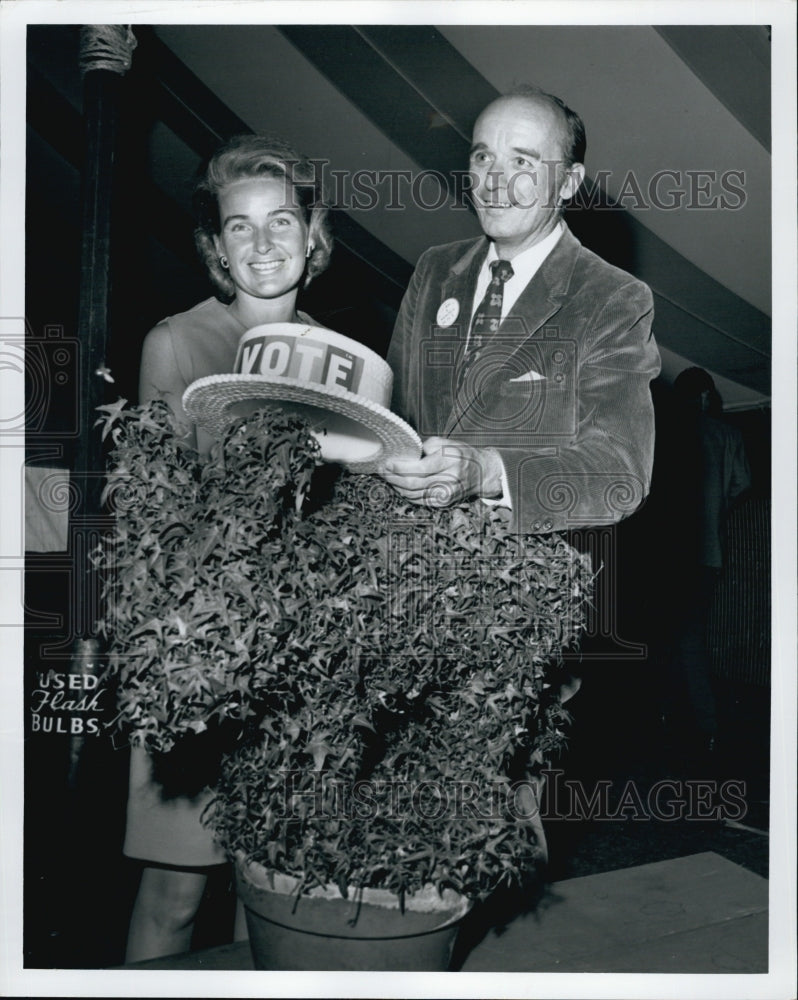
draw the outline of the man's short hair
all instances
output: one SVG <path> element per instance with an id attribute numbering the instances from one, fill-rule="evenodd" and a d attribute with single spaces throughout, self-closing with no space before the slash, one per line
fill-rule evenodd
<path id="1" fill-rule="evenodd" d="M 548 105 L 559 117 L 563 127 L 563 157 L 568 168 L 576 163 L 584 163 L 586 148 L 586 137 L 584 124 L 580 116 L 566 105 L 561 99 L 544 91 L 538 87 L 528 84 L 520 84 L 502 96 L 509 97 L 523 97 Z"/>

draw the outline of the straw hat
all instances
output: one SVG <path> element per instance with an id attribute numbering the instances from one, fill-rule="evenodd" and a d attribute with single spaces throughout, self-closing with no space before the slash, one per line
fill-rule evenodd
<path id="1" fill-rule="evenodd" d="M 233 373 L 206 376 L 190 384 L 183 395 L 183 408 L 192 420 L 220 437 L 229 422 L 271 401 L 306 417 L 320 445 L 323 460 L 341 463 L 356 472 L 374 472 L 388 457 L 417 458 L 421 455 L 421 440 L 413 429 L 389 410 L 393 378 L 389 365 L 372 350 L 334 331 L 299 323 L 280 323 L 257 326 L 244 333 L 239 344 Z"/>

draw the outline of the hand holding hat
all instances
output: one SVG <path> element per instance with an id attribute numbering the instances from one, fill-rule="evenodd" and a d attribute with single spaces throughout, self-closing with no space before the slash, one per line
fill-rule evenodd
<path id="1" fill-rule="evenodd" d="M 305 416 L 320 445 L 323 460 L 339 463 L 356 472 L 376 472 L 390 459 L 416 459 L 422 454 L 421 440 L 408 424 L 389 410 L 393 379 L 389 365 L 374 352 L 359 343 L 336 332 L 305 324 L 279 323 L 260 325 L 246 332 L 240 340 L 233 373 L 207 376 L 188 385 L 183 397 L 183 409 L 194 422 L 219 435 L 234 419 L 264 404 L 273 402 Z"/>

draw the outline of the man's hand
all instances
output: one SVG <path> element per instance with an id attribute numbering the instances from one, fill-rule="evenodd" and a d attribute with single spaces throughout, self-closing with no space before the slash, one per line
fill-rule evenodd
<path id="1" fill-rule="evenodd" d="M 392 459 L 386 462 L 380 474 L 402 497 L 411 502 L 432 507 L 445 507 L 471 497 L 497 497 L 503 494 L 502 474 L 503 466 L 500 456 L 494 449 L 473 447 L 463 443 L 441 437 L 430 437 L 423 442 L 423 456 L 417 460 Z"/>

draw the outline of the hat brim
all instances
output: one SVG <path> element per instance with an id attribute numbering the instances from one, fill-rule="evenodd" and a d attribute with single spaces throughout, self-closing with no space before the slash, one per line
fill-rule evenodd
<path id="1" fill-rule="evenodd" d="M 392 458 L 419 458 L 422 452 L 421 439 L 405 421 L 384 407 L 338 386 L 318 387 L 309 386 L 307 381 L 285 376 L 268 378 L 262 375 L 244 374 L 222 374 L 203 377 L 189 385 L 183 396 L 183 406 L 190 419 L 220 437 L 234 419 L 262 403 L 275 403 L 305 416 L 320 445 L 322 458 L 326 461 L 340 463 L 353 472 L 368 473 L 377 471 L 385 460 Z"/>

